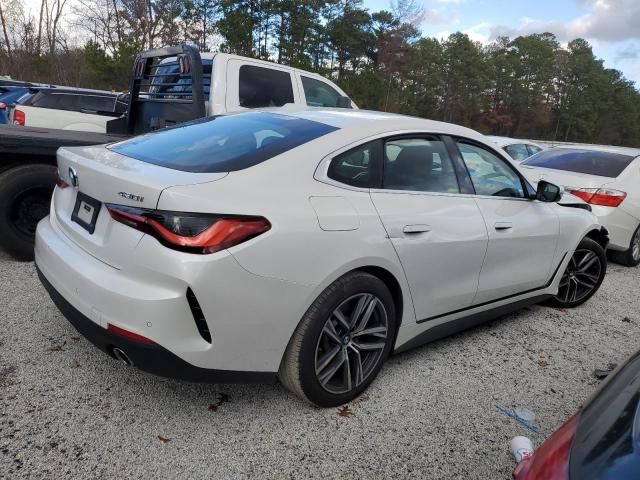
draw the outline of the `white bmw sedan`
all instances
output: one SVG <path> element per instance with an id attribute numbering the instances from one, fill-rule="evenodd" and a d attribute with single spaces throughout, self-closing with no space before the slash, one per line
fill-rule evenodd
<path id="1" fill-rule="evenodd" d="M 339 405 L 354 398 L 369 385 L 390 353 L 402 351 L 533 303 L 545 301 L 564 308 L 579 305 L 596 292 L 605 276 L 607 235 L 585 204 L 570 208 L 558 204 L 560 189 L 543 181 L 536 192 L 507 159 L 480 134 L 460 126 L 370 111 L 313 110 L 254 112 L 197 121 L 107 146 L 60 149 L 58 156 L 59 179 L 49 216 L 38 225 L 35 255 L 40 278 L 59 308 L 80 333 L 109 355 L 148 372 L 194 381 L 235 382 L 280 380 L 300 397 L 321 406 Z"/>
<path id="2" fill-rule="evenodd" d="M 610 238 L 609 250 L 614 261 L 629 266 L 636 266 L 640 264 L 640 149 L 600 146 L 581 146 L 575 145 L 545 150 L 526 160 L 521 164 L 522 172 L 534 183 L 540 180 L 545 180 L 564 187 L 566 191 L 582 199 L 592 206 L 592 210 L 602 225 L 608 230 Z"/>

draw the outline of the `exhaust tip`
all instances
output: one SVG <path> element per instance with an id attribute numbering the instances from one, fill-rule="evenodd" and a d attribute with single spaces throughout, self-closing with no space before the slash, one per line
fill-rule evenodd
<path id="1" fill-rule="evenodd" d="M 133 363 L 124 351 L 117 347 L 112 348 L 112 352 L 115 358 L 128 366 L 133 366 Z"/>

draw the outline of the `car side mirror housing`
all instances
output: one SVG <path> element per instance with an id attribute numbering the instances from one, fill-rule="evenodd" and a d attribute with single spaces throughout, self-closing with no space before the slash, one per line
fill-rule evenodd
<path id="1" fill-rule="evenodd" d="M 337 101 L 337 107 L 340 108 L 344 108 L 351 109 L 352 107 L 352 103 L 350 98 L 346 96 L 340 96 Z"/>
<path id="2" fill-rule="evenodd" d="M 562 197 L 563 192 L 563 188 L 561 187 L 543 180 L 540 180 L 537 187 L 536 199 L 542 202 L 551 203 L 560 201 Z"/>

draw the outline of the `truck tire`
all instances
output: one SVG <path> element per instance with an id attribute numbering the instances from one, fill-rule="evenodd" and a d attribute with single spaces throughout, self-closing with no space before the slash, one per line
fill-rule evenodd
<path id="1" fill-rule="evenodd" d="M 9 169 L 0 174 L 0 233 L 0 245 L 11 255 L 18 260 L 27 261 L 34 260 L 34 250 L 35 230 L 38 222 L 49 213 L 51 197 L 56 181 L 56 167 L 44 164 L 28 164 Z"/>

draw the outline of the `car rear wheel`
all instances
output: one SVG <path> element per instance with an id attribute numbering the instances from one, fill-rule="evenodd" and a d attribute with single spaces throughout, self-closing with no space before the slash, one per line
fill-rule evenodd
<path id="1" fill-rule="evenodd" d="M 327 407 L 341 405 L 357 397 L 375 378 L 391 350 L 395 334 L 396 319 L 393 299 L 388 289 L 379 278 L 364 272 L 354 272 L 344 276 L 325 289 L 308 310 L 291 338 L 279 370 L 279 376 L 283 384 L 300 397 L 318 406 Z"/>
<path id="2" fill-rule="evenodd" d="M 547 304 L 554 307 L 567 308 L 575 307 L 585 302 L 599 290 L 606 273 L 607 264 L 605 252 L 601 245 L 589 238 L 585 238 L 580 243 L 573 254 L 561 279 L 557 295 L 550 299 Z"/>
<path id="3" fill-rule="evenodd" d="M 640 264 L 640 226 L 639 226 L 632 237 L 628 251 L 621 252 L 610 250 L 610 256 L 612 260 L 626 266 L 633 267 Z"/>

